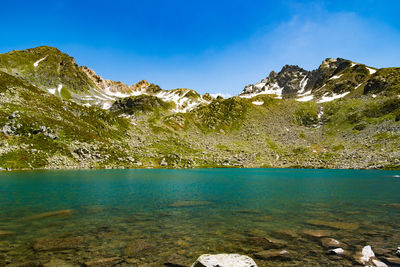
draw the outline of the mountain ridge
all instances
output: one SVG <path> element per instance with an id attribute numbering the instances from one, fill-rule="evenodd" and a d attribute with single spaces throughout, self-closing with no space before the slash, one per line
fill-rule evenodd
<path id="1" fill-rule="evenodd" d="M 278 73 L 272 72 L 258 83 L 246 86 L 239 95 L 226 99 L 220 97 L 214 98 L 208 94 L 200 95 L 196 91 L 185 88 L 166 90 L 144 80 L 132 85 L 104 79 L 88 67 L 78 66 L 73 58 L 55 48 L 45 46 L 31 49 L 14 51 L 0 55 L 0 169 L 65 168 L 119 168 L 166 167 L 173 168 L 196 167 L 291 167 L 314 168 L 370 168 L 399 169 L 400 161 L 399 142 L 400 118 L 400 68 L 377 69 L 341 58 L 324 60 L 317 70 L 307 71 L 295 65 L 285 65 Z"/>

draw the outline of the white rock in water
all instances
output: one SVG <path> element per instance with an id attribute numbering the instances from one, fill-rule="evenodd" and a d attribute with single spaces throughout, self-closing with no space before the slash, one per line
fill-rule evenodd
<path id="1" fill-rule="evenodd" d="M 368 246 L 363 247 L 362 251 L 361 254 L 362 252 L 362 257 L 360 259 L 363 264 L 367 264 L 370 260 L 371 258 L 375 257 L 375 255 L 373 251 L 372 250 L 371 246 L 368 245 Z"/>
<path id="2" fill-rule="evenodd" d="M 396 255 L 400 257 L 400 247 L 398 247 L 396 253 Z"/>
<path id="3" fill-rule="evenodd" d="M 244 255 L 234 254 L 217 254 L 213 255 L 209 254 L 205 254 L 200 256 L 192 266 L 193 267 L 257 267 L 257 265 L 252 258 L 249 257 Z"/>
<path id="4" fill-rule="evenodd" d="M 337 248 L 329 250 L 330 253 L 338 255 L 343 254 L 344 254 L 345 251 L 341 248 Z"/>
<path id="5" fill-rule="evenodd" d="M 374 259 L 372 261 L 374 265 L 374 266 L 379 267 L 387 267 L 389 266 L 384 263 L 378 260 Z"/>

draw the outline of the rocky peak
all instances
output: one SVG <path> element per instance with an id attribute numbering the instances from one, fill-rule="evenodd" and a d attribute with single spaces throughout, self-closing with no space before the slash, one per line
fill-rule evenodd
<path id="1" fill-rule="evenodd" d="M 303 69 L 296 65 L 285 65 L 278 74 L 277 72 L 271 71 L 268 77 L 255 84 L 251 84 L 245 87 L 243 91 L 239 96 L 244 97 L 251 97 L 260 94 L 269 94 L 276 95 L 279 99 L 283 95 L 289 95 L 295 93 L 301 89 L 304 83 L 305 78 L 309 72 Z"/>

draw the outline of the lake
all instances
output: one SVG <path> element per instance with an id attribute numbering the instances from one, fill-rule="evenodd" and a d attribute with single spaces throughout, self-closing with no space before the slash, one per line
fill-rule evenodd
<path id="1" fill-rule="evenodd" d="M 203 169 L 181 170 L 142 170 L 35 171 L 27 172 L 0 172 L 0 266 L 23 264 L 27 266 L 76 266 L 101 259 L 123 266 L 189 266 L 203 253 L 236 253 L 249 255 L 261 266 L 313 266 L 317 265 L 352 266 L 351 255 L 367 244 L 374 250 L 388 255 L 400 245 L 400 180 L 398 171 L 268 169 Z M 336 239 L 349 254 L 345 256 L 328 255 L 329 245 L 324 244 L 318 234 Z M 273 251 L 277 249 L 289 251 L 289 255 L 284 257 L 259 257 L 261 251 Z"/>

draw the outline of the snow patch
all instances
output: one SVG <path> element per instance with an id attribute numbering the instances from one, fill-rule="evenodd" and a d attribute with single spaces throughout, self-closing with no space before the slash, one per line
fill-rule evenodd
<path id="1" fill-rule="evenodd" d="M 282 97 L 282 92 L 283 88 L 281 88 L 277 83 L 273 83 L 275 84 L 263 86 L 261 91 L 250 94 L 241 95 L 238 97 L 245 98 L 251 98 L 260 95 L 276 95 L 276 98 L 281 99 Z"/>
<path id="2" fill-rule="evenodd" d="M 298 95 L 299 94 L 303 93 L 308 82 L 308 80 L 307 76 L 303 76 L 305 77 L 300 81 L 300 90 L 298 91 Z"/>
<path id="3" fill-rule="evenodd" d="M 56 91 L 56 88 L 52 89 L 48 89 L 48 91 L 49 93 L 54 95 Z"/>
<path id="4" fill-rule="evenodd" d="M 306 102 L 311 100 L 315 97 L 312 95 L 308 95 L 304 96 L 295 100 L 302 102 Z"/>
<path id="5" fill-rule="evenodd" d="M 252 104 L 257 105 L 263 105 L 264 103 L 264 101 L 253 101 Z"/>
<path id="6" fill-rule="evenodd" d="M 86 103 L 84 104 L 83 105 L 83 106 L 90 107 L 91 107 L 91 104 L 87 103 Z"/>
<path id="7" fill-rule="evenodd" d="M 377 96 L 378 95 L 372 94 L 372 98 L 376 98 Z"/>
<path id="8" fill-rule="evenodd" d="M 333 100 L 341 98 L 345 96 L 351 92 L 346 92 L 342 94 L 333 94 L 333 95 L 329 97 L 324 95 L 321 100 L 318 101 L 318 103 L 321 103 L 333 101 Z"/>
<path id="9" fill-rule="evenodd" d="M 62 84 L 59 84 L 57 88 L 58 93 L 60 93 L 63 86 Z"/>
<path id="10" fill-rule="evenodd" d="M 340 77 L 344 75 L 342 74 L 338 75 L 336 75 L 331 77 L 329 80 L 332 80 L 340 78 Z"/>
<path id="11" fill-rule="evenodd" d="M 360 84 L 355 87 L 355 90 L 359 88 L 362 84 L 361 82 Z"/>
<path id="12" fill-rule="evenodd" d="M 40 59 L 33 64 L 34 67 L 36 68 L 41 61 L 45 60 L 48 56 L 47 54 L 46 56 Z"/>
<path id="13" fill-rule="evenodd" d="M 102 109 L 108 110 L 112 105 L 112 104 L 108 102 L 104 102 L 102 105 Z"/>
<path id="14" fill-rule="evenodd" d="M 366 68 L 370 71 L 369 72 L 371 75 L 375 73 L 377 71 L 375 69 L 368 67 Z"/>

